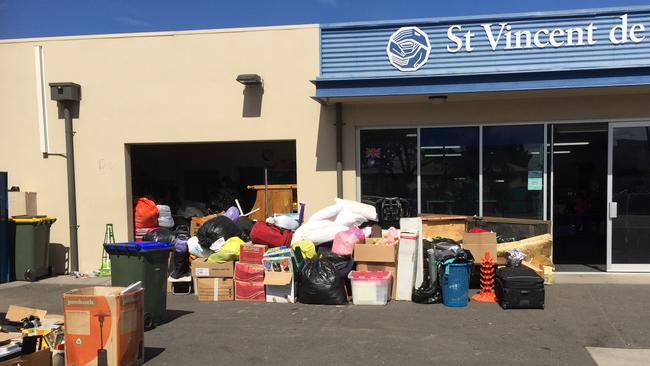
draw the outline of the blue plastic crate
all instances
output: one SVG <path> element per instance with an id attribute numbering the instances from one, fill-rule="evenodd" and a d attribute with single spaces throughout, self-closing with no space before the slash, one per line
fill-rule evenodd
<path id="1" fill-rule="evenodd" d="M 173 247 L 173 243 L 159 242 L 124 242 L 120 243 L 104 244 L 104 247 L 107 253 L 111 254 L 128 253 L 135 253 L 144 252 L 152 250 L 167 249 L 171 250 Z"/>
<path id="2" fill-rule="evenodd" d="M 443 304 L 450 307 L 463 307 L 467 305 L 468 301 L 468 296 L 470 275 L 473 264 L 471 261 L 467 263 L 455 263 L 447 264 L 445 270 L 441 283 L 442 291 Z"/>

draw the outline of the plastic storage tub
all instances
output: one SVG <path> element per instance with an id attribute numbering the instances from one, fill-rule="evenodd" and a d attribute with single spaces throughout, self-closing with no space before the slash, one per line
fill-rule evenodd
<path id="1" fill-rule="evenodd" d="M 391 274 L 387 271 L 353 271 L 349 273 L 348 277 L 351 281 L 353 304 L 356 305 L 386 305 L 388 301 L 390 293 Z"/>
<path id="2" fill-rule="evenodd" d="M 174 246 L 170 243 L 152 242 L 125 242 L 127 243 L 104 244 L 104 248 L 109 255 L 111 263 L 111 274 L 112 286 L 127 286 L 140 280 L 144 289 L 144 321 L 146 329 L 150 329 L 161 323 L 166 310 L 168 267 L 169 255 Z"/>
<path id="3" fill-rule="evenodd" d="M 469 280 L 473 262 L 464 263 L 452 263 L 445 266 L 441 284 L 442 292 L 443 304 L 450 307 L 463 307 L 467 305 L 468 301 Z"/>

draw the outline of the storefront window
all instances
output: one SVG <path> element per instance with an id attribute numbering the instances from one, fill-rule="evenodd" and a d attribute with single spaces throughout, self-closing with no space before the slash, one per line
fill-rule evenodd
<path id="1" fill-rule="evenodd" d="M 365 203 L 373 204 L 381 197 L 399 197 L 409 200 L 411 214 L 417 214 L 417 129 L 386 129 L 382 130 L 360 130 L 360 168 L 361 200 Z"/>
<path id="2" fill-rule="evenodd" d="M 516 126 L 484 126 L 483 131 L 483 216 L 542 219 L 543 215 L 544 139 L 544 125 L 518 125 Z"/>
<path id="3" fill-rule="evenodd" d="M 440 213 L 466 215 L 478 215 L 479 211 L 478 195 L 479 191 L 479 127 L 461 127 L 457 128 L 433 128 L 421 129 L 420 145 L 421 169 L 421 209 L 423 213 Z"/>

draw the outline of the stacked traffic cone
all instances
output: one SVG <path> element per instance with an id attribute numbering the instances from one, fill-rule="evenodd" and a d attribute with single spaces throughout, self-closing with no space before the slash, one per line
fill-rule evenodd
<path id="1" fill-rule="evenodd" d="M 473 300 L 481 302 L 496 302 L 496 297 L 494 289 L 494 279 L 495 269 L 493 264 L 494 258 L 492 258 L 489 252 L 486 252 L 482 259 L 482 263 L 480 271 L 481 273 L 480 278 L 481 288 L 480 292 L 473 296 L 472 299 Z"/>

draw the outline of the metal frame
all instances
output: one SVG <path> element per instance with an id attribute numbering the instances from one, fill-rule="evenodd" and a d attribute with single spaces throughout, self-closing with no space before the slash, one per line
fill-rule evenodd
<path id="1" fill-rule="evenodd" d="M 612 220 L 610 213 L 613 193 L 613 134 L 615 128 L 636 127 L 650 127 L 650 119 L 642 120 L 631 120 L 614 122 L 610 122 L 608 126 L 608 151 L 607 184 L 607 257 L 607 272 L 650 272 L 650 264 L 616 264 L 612 262 L 612 247 L 613 243 Z"/>

